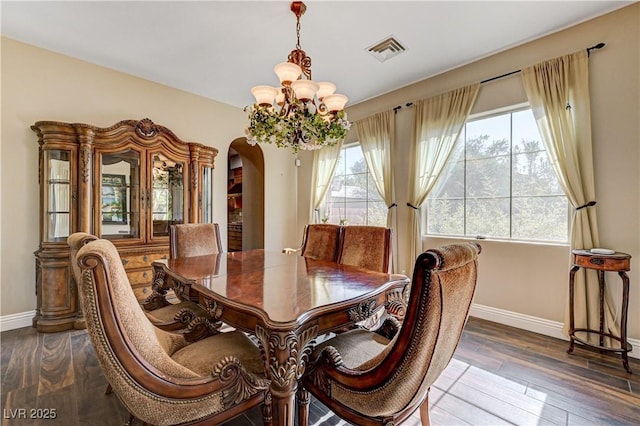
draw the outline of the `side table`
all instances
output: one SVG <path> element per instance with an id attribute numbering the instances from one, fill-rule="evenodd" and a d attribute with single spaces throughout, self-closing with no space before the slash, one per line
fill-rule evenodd
<path id="1" fill-rule="evenodd" d="M 569 292 L 570 325 L 569 329 L 570 345 L 568 353 L 573 351 L 575 342 L 604 351 L 620 353 L 624 367 L 628 373 L 632 373 L 628 361 L 628 352 L 632 351 L 632 347 L 627 341 L 627 316 L 629 297 L 629 281 L 626 271 L 630 271 L 630 254 L 618 252 L 609 255 L 592 253 L 588 250 L 572 250 L 574 258 L 572 269 L 570 269 Z M 599 329 L 583 328 L 575 328 L 574 315 L 574 283 L 575 273 L 580 268 L 593 269 L 597 271 L 599 287 Z M 621 277 L 623 288 L 620 328 L 620 337 L 616 336 L 604 330 L 604 302 L 605 282 L 604 275 L 605 271 L 616 272 Z M 590 334 L 599 336 L 597 344 L 589 340 Z M 608 342 L 619 342 L 619 344 L 605 344 L 605 338 L 612 339 Z M 577 332 L 585 337 L 577 337 Z"/>

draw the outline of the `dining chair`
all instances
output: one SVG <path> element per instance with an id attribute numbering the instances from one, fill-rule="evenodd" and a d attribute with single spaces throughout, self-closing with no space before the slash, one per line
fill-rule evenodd
<path id="1" fill-rule="evenodd" d="M 299 420 L 301 425 L 306 424 L 308 411 L 308 391 L 343 420 L 358 425 L 397 425 L 404 421 L 418 408 L 423 426 L 430 424 L 428 401 L 428 394 L 430 387 L 446 367 L 451 359 L 460 339 L 475 291 L 477 276 L 477 259 L 482 247 L 474 242 L 444 246 L 421 253 L 416 260 L 406 314 L 401 326 L 393 317 L 388 318 L 379 330 L 373 331 L 357 329 L 340 334 L 321 343 L 311 354 L 306 372 L 302 375 L 299 402 Z"/>
<path id="2" fill-rule="evenodd" d="M 343 227 L 340 239 L 337 263 L 360 267 L 370 270 L 387 273 L 391 272 L 391 244 L 392 230 L 389 228 L 374 226 L 349 225 Z"/>
<path id="3" fill-rule="evenodd" d="M 130 284 L 116 248 L 109 240 L 97 239 L 82 246 L 77 253 L 77 261 L 83 275 L 78 285 L 80 298 L 85 314 L 87 329 L 102 371 L 117 396 L 131 414 L 146 424 L 162 425 L 183 424 L 220 424 L 256 406 L 262 405 L 264 424 L 271 425 L 269 382 L 264 376 L 264 368 L 259 349 L 243 332 L 219 333 L 193 343 L 188 342 L 182 334 L 163 331 L 152 324 L 141 309 Z"/>
<path id="4" fill-rule="evenodd" d="M 170 331 L 183 329 L 189 325 L 195 318 L 208 316 L 207 312 L 193 301 L 188 299 L 183 299 L 174 304 L 166 298 L 167 293 L 172 287 L 171 279 L 165 275 L 163 271 L 154 268 L 153 292 L 142 305 L 152 323 L 162 329 Z M 169 246 L 171 258 L 192 257 L 222 253 L 222 245 L 218 223 L 203 223 L 201 224 L 178 224 L 169 226 Z"/>
<path id="5" fill-rule="evenodd" d="M 301 247 L 297 249 L 284 249 L 284 253 L 294 253 L 300 251 L 301 255 L 308 258 L 319 260 L 325 260 L 333 262 L 337 261 L 341 232 L 342 234 L 342 226 L 333 224 L 309 224 L 305 226 L 303 234 L 303 239 Z"/>

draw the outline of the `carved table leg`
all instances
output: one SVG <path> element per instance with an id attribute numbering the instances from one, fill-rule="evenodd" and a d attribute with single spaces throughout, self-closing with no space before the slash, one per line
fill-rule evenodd
<path id="1" fill-rule="evenodd" d="M 290 331 L 270 331 L 259 325 L 255 328 L 265 367 L 266 374 L 271 381 L 270 390 L 272 398 L 273 425 L 295 426 L 295 398 L 298 385 L 298 380 L 303 373 L 319 329 L 317 324 L 296 332 Z"/>
<path id="2" fill-rule="evenodd" d="M 308 426 L 308 415 L 310 399 L 310 395 L 308 391 L 299 383 L 296 397 L 297 401 L 298 413 L 298 426 Z"/>

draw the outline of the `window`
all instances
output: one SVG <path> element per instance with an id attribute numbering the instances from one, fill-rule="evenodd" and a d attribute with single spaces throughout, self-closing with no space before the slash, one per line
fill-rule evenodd
<path id="1" fill-rule="evenodd" d="M 427 200 L 427 232 L 432 235 L 466 236 L 527 241 L 537 241 L 567 243 L 568 239 L 568 203 L 549 161 L 545 147 L 540 138 L 531 108 L 467 121 L 443 171 Z"/>
<path id="2" fill-rule="evenodd" d="M 322 207 L 320 216 L 322 220 L 328 223 L 358 225 L 386 226 L 387 207 L 379 195 L 372 179 L 368 171 L 360 144 L 351 144 L 341 149 L 333 180 Z"/>

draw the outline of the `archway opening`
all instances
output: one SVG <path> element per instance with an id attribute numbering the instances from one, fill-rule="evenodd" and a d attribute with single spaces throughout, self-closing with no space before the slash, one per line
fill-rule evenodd
<path id="1" fill-rule="evenodd" d="M 228 153 L 227 217 L 228 228 L 227 241 L 228 252 L 264 248 L 264 156 L 262 150 L 258 145 L 253 146 L 246 143 L 246 138 L 238 138 L 231 143 Z"/>

